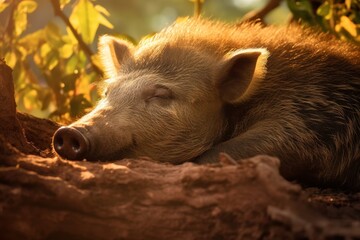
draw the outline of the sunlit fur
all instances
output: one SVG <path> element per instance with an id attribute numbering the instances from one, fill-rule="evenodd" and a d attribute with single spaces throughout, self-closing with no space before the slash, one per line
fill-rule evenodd
<path id="1" fill-rule="evenodd" d="M 145 39 L 135 47 L 124 41 L 117 42 L 108 37 L 101 40 L 100 49 L 108 74 L 108 95 L 92 113 L 72 125 L 76 126 L 85 125 L 88 129 L 87 133 L 93 144 L 93 157 L 102 159 L 147 156 L 157 160 L 178 163 L 196 158 L 198 162 L 215 161 L 222 150 L 237 159 L 249 157 L 259 154 L 268 154 L 281 158 L 281 173 L 289 179 L 295 179 L 301 182 L 321 186 L 343 187 L 360 189 L 360 51 L 358 47 L 334 39 L 328 35 L 313 32 L 297 26 L 279 27 L 265 27 L 255 23 L 245 23 L 238 26 L 200 19 L 188 19 L 176 23 L 150 38 Z M 240 95 L 235 103 L 222 102 L 217 86 L 220 77 L 225 77 L 223 71 L 228 56 L 237 51 L 256 51 L 257 48 L 263 51 L 258 60 L 254 76 L 245 95 Z M 159 99 L 142 99 L 143 92 L 155 84 L 164 84 L 174 92 L 174 98 L 170 101 Z M 116 44 L 118 54 L 113 53 Z"/>

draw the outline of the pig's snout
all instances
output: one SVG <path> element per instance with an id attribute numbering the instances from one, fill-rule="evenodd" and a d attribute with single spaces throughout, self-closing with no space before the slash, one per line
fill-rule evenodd
<path id="1" fill-rule="evenodd" d="M 61 158 L 72 160 L 80 160 L 84 159 L 90 150 L 90 146 L 89 141 L 86 136 L 78 130 L 72 127 L 60 127 L 55 133 L 53 139 L 53 145 L 54 149 Z"/>

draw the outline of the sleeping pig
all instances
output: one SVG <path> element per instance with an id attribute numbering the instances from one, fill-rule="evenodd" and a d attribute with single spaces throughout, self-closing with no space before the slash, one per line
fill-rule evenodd
<path id="1" fill-rule="evenodd" d="M 204 163 L 218 161 L 219 152 L 224 152 L 236 159 L 248 158 L 261 153 L 278 157 L 281 161 L 281 173 L 289 180 L 295 179 L 305 184 L 360 189 L 360 49 L 347 43 L 338 41 L 327 35 L 310 31 L 297 26 L 279 27 L 264 27 L 255 23 L 244 23 L 237 26 L 201 19 L 187 19 L 176 23 L 151 37 L 143 40 L 136 46 L 127 41 L 104 35 L 100 40 L 99 48 L 107 75 L 105 96 L 92 111 L 67 127 L 60 128 L 55 134 L 53 140 L 54 149 L 61 158 L 73 160 L 111 160 L 146 156 L 159 161 L 177 164 L 189 161 Z"/>

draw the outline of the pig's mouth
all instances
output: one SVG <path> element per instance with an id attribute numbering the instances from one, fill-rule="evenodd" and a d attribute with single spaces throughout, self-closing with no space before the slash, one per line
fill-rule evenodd
<path id="1" fill-rule="evenodd" d="M 61 158 L 71 160 L 82 160 L 97 161 L 95 160 L 106 161 L 119 160 L 125 158 L 129 158 L 134 157 L 131 148 L 137 144 L 134 137 L 133 138 L 132 145 L 129 147 L 115 151 L 115 152 L 104 154 L 100 154 L 94 149 L 93 145 L 87 136 L 86 132 L 85 132 L 73 127 L 60 127 L 55 133 L 53 137 L 53 147 L 55 151 Z M 86 127 L 84 130 L 87 131 Z"/>

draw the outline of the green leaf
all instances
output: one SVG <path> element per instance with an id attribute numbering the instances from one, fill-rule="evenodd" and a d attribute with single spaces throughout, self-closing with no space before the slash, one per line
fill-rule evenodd
<path id="1" fill-rule="evenodd" d="M 75 6 L 70 17 L 70 21 L 74 26 L 81 34 L 83 39 L 85 43 L 89 44 L 93 42 L 95 35 L 100 23 L 99 20 L 99 16 L 102 16 L 96 10 L 94 6 L 91 2 L 90 0 L 79 0 L 77 4 Z"/>
<path id="2" fill-rule="evenodd" d="M 57 53 L 58 52 L 52 52 L 48 55 L 48 59 L 46 64 L 45 67 L 46 68 L 50 70 L 54 69 L 57 64 L 58 66 L 59 61 L 59 57 Z"/>
<path id="3" fill-rule="evenodd" d="M 327 2 L 325 2 L 318 8 L 316 12 L 317 14 L 318 15 L 323 17 L 327 17 L 325 16 L 329 15 L 331 7 L 330 9 L 330 5 L 329 2 L 325 1 Z"/>
<path id="4" fill-rule="evenodd" d="M 67 92 L 71 91 L 75 89 L 75 86 L 76 80 L 78 76 L 78 74 L 70 74 L 66 76 L 61 79 L 61 81 L 64 83 L 63 87 L 63 91 Z"/>
<path id="5" fill-rule="evenodd" d="M 70 116 L 73 118 L 77 117 L 84 114 L 86 109 L 92 107 L 92 104 L 85 98 L 83 94 L 79 94 L 72 98 L 70 102 Z"/>
<path id="6" fill-rule="evenodd" d="M 67 62 L 65 68 L 65 72 L 68 73 L 73 73 L 77 71 L 79 59 L 78 60 L 78 56 L 79 55 L 75 54 L 71 56 Z"/>
<path id="7" fill-rule="evenodd" d="M 356 24 L 355 24 L 346 16 L 341 16 L 340 21 L 341 26 L 348 32 L 349 32 L 351 36 L 356 37 L 357 35 L 357 33 Z"/>
<path id="8" fill-rule="evenodd" d="M 59 27 L 53 23 L 49 23 L 45 28 L 45 33 L 46 41 L 50 46 L 52 48 L 55 50 L 63 46 L 64 44 L 64 42 L 62 40 L 62 35 L 61 35 Z"/>
<path id="9" fill-rule="evenodd" d="M 43 93 L 41 98 L 40 98 L 42 105 L 41 110 L 43 111 L 49 108 L 49 107 L 52 102 L 52 95 L 50 91 L 46 91 L 45 94 Z"/>
<path id="10" fill-rule="evenodd" d="M 309 23 L 313 24 L 316 22 L 315 19 L 315 14 L 314 16 L 312 5 L 310 1 L 308 0 L 287 0 L 287 3 L 289 8 L 292 12 L 296 20 L 297 19 L 302 19 Z"/>

